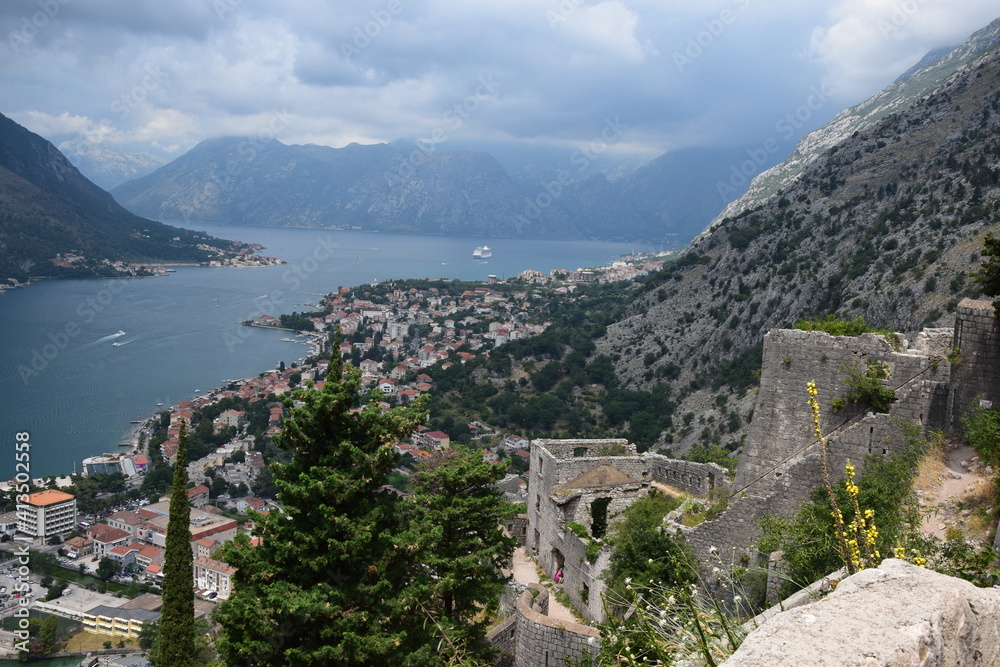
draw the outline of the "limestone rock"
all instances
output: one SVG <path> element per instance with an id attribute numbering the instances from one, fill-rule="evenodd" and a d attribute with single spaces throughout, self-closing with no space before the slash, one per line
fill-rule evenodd
<path id="1" fill-rule="evenodd" d="M 741 647 L 724 665 L 728 667 L 757 667 L 761 665 L 827 665 L 831 666 L 940 667 L 959 665 L 1000 665 L 1000 589 L 980 589 L 968 582 L 933 572 L 899 560 L 891 559 L 883 562 L 878 568 L 865 570 L 843 580 L 833 592 L 814 603 L 777 614 L 748 635 Z"/>

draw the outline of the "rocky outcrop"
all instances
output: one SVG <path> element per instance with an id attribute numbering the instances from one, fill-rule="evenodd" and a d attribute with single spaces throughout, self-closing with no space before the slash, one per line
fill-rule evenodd
<path id="1" fill-rule="evenodd" d="M 927 570 L 899 560 L 891 559 L 883 562 L 878 568 L 865 570 L 841 581 L 831 593 L 813 603 L 777 614 L 749 634 L 739 649 L 724 664 L 728 667 L 758 667 L 762 665 L 899 666 L 1000 665 L 1000 589 L 980 589 L 968 582 Z"/>
<path id="2" fill-rule="evenodd" d="M 780 190 L 790 185 L 825 152 L 849 138 L 853 133 L 863 130 L 889 115 L 904 111 L 938 87 L 949 76 L 971 61 L 1000 43 L 1000 18 L 974 34 L 962 45 L 953 49 L 936 49 L 927 54 L 919 63 L 899 77 L 896 81 L 864 102 L 840 112 L 825 126 L 807 134 L 799 141 L 795 150 L 785 161 L 755 177 L 746 193 L 729 204 L 716 221 L 739 214 L 762 204 Z M 819 103 L 826 102 L 823 90 L 815 90 Z"/>

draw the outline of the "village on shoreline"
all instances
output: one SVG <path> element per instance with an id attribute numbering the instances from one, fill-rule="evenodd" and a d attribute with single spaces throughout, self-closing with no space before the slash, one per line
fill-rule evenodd
<path id="1" fill-rule="evenodd" d="M 248 402 L 276 399 L 310 381 L 321 389 L 327 363 L 333 331 L 339 331 L 342 338 L 339 350 L 344 359 L 352 362 L 360 369 L 365 390 L 380 389 L 385 407 L 411 403 L 433 388 L 433 379 L 425 370 L 441 362 L 441 368 L 470 360 L 510 341 L 537 336 L 550 325 L 532 307 L 540 304 L 538 289 L 550 290 L 552 296 L 569 295 L 580 285 L 633 280 L 662 269 L 664 260 L 673 250 L 650 254 L 630 254 L 605 266 L 575 270 L 555 269 L 546 273 L 529 269 L 504 282 L 491 275 L 486 282 L 474 283 L 446 280 L 408 280 L 339 289 L 320 300 L 320 310 L 305 319 L 297 313 L 278 317 L 262 315 L 243 325 L 288 330 L 297 336 L 286 340 L 307 345 L 308 353 L 288 367 L 262 372 L 258 377 L 237 380 L 168 408 L 171 426 L 186 418 L 187 424 L 204 407 L 230 397 Z M 151 426 L 163 410 L 137 423 L 127 442 L 118 443 L 129 450 L 92 457 L 87 461 L 113 458 L 128 478 L 146 473 L 151 462 L 146 449 L 152 438 Z M 434 432 L 430 435 L 417 434 L 414 443 L 400 443 L 399 452 L 424 459 L 450 441 L 446 434 Z M 62 488 L 74 484 L 70 474 L 33 479 L 35 485 Z M 168 462 L 176 452 L 176 425 L 158 447 Z M 206 471 L 223 466 L 207 462 L 191 463 L 192 481 L 204 480 Z M 271 436 L 279 431 L 282 415 L 278 407 L 264 435 Z M 232 476 L 247 484 L 253 479 L 253 471 L 243 470 Z M 213 461 L 218 464 L 232 453 L 223 446 Z M 394 284 L 421 284 L 424 288 L 396 289 Z M 244 426 L 243 417 L 228 417 L 233 427 Z M 451 290 L 456 283 L 469 288 L 452 295 Z M 14 481 L 0 482 L 0 490 L 9 491 Z M 246 441 L 235 445 L 243 450 L 252 449 Z M 264 266 L 275 258 L 259 258 L 266 263 L 245 266 Z M 472 424 L 475 431 L 488 427 Z"/>

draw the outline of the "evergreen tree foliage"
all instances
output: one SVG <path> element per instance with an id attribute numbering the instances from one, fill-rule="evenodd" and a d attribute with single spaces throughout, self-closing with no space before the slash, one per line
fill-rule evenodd
<path id="1" fill-rule="evenodd" d="M 413 525 L 420 548 L 418 556 L 428 609 L 448 631 L 452 642 L 459 643 L 473 654 L 482 646 L 488 619 L 483 610 L 494 610 L 509 578 L 501 574 L 501 568 L 509 566 L 517 541 L 503 533 L 502 521 L 518 515 L 518 505 L 507 502 L 496 484 L 505 476 L 505 465 L 487 463 L 478 450 L 455 448 L 439 453 L 427 461 L 410 480 L 413 496 Z"/>
<path id="2" fill-rule="evenodd" d="M 188 477 L 187 473 L 186 428 L 182 421 L 180 429 L 171 493 L 165 550 L 163 593 L 163 604 L 159 626 L 159 635 L 153 653 L 157 667 L 191 666 L 195 664 L 195 630 L 193 580 L 193 555 L 191 547 L 190 516 L 190 506 L 187 491 Z"/>
<path id="3" fill-rule="evenodd" d="M 306 389 L 284 398 L 288 416 L 277 444 L 295 454 L 289 465 L 275 465 L 273 473 L 285 511 L 254 516 L 261 544 L 253 548 L 245 535 L 224 547 L 221 558 L 237 568 L 232 597 L 218 606 L 216 616 L 224 631 L 219 643 L 220 656 L 230 665 L 417 665 L 438 663 L 433 638 L 435 629 L 416 596 L 413 578 L 418 550 L 406 534 L 405 505 L 397 495 L 382 488 L 397 459 L 393 443 L 411 434 L 424 420 L 423 402 L 384 413 L 378 404 L 380 394 L 359 410 L 355 410 L 361 385 L 359 370 L 344 366 L 336 353 L 330 360 L 328 378 L 322 390 Z"/>
<path id="4" fill-rule="evenodd" d="M 984 259 L 982 267 L 972 275 L 974 281 L 980 285 L 984 294 L 990 297 L 1000 297 L 1000 237 L 985 237 L 984 242 L 984 247 L 983 251 Z M 992 302 L 995 310 L 994 316 L 1000 321 L 1000 298 Z"/>

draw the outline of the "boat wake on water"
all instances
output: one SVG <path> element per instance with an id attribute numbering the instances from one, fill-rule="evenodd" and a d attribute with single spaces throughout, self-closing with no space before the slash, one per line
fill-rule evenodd
<path id="1" fill-rule="evenodd" d="M 108 335 L 99 338 L 95 340 L 85 344 L 84 346 L 91 346 L 100 344 L 126 335 L 126 332 L 119 330 L 118 332 Z"/>

